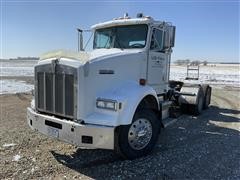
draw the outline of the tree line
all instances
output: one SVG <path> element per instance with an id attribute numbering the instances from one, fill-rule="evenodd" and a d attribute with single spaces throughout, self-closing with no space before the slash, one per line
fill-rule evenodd
<path id="1" fill-rule="evenodd" d="M 184 60 L 176 60 L 174 63 L 178 65 L 186 65 L 197 66 L 201 64 L 203 64 L 205 67 L 208 63 L 205 59 L 204 61 L 196 60 L 192 60 L 186 59 Z"/>

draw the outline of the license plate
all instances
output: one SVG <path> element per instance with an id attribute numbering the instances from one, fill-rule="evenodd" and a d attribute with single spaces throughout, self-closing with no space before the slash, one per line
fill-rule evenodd
<path id="1" fill-rule="evenodd" d="M 59 136 L 59 130 L 55 128 L 49 127 L 48 126 L 47 132 L 48 130 L 48 135 L 52 137 L 58 138 Z"/>

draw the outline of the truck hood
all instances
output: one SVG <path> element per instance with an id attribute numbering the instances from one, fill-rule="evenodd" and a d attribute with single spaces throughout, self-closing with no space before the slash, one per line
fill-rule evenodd
<path id="1" fill-rule="evenodd" d="M 123 50 L 115 48 L 111 49 L 96 49 L 92 51 L 88 52 L 76 52 L 72 51 L 60 50 L 52 51 L 42 55 L 40 58 L 40 62 L 41 61 L 52 59 L 60 59 L 62 58 L 72 60 L 80 61 L 82 65 L 83 64 L 86 64 L 84 63 L 89 62 L 107 58 L 122 55 L 133 54 L 142 52 L 142 49 L 131 49 Z"/>

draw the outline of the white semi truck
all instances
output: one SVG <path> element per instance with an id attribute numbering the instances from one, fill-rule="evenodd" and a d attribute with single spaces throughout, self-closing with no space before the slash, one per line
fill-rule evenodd
<path id="1" fill-rule="evenodd" d="M 185 84 L 181 82 L 169 81 L 170 61 L 175 39 L 175 27 L 170 23 L 162 21 L 157 21 L 140 13 L 136 18 L 131 18 L 126 15 L 107 22 L 97 24 L 91 27 L 94 34 L 93 43 L 93 49 L 90 53 L 84 51 L 82 45 L 82 34 L 80 34 L 80 52 L 58 51 L 49 53 L 42 57 L 34 69 L 35 85 L 35 91 L 33 100 L 27 110 L 27 122 L 32 129 L 46 135 L 80 147 L 108 149 L 114 150 L 125 158 L 133 159 L 150 153 L 156 143 L 165 121 L 182 110 L 193 113 L 197 115 L 201 113 L 202 109 L 207 108 L 210 102 L 211 94 L 211 87 L 207 85 L 192 84 Z"/>

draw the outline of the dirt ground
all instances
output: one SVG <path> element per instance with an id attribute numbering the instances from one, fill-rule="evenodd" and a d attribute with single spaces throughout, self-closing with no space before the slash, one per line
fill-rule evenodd
<path id="1" fill-rule="evenodd" d="M 183 115 L 173 124 L 164 129 L 160 135 L 158 142 L 154 150 L 150 155 L 134 160 L 122 160 L 111 151 L 103 150 L 92 150 L 80 149 L 74 146 L 51 139 L 35 132 L 31 131 L 26 122 L 26 107 L 29 106 L 31 95 L 24 94 L 8 95 L 0 95 L 0 179 L 38 179 L 42 178 L 61 179 L 126 179 L 130 178 L 137 179 L 240 179 L 240 93 L 239 88 L 226 87 L 224 88 L 214 87 L 213 92 L 211 107 L 198 117 L 194 117 L 189 115 Z"/>

